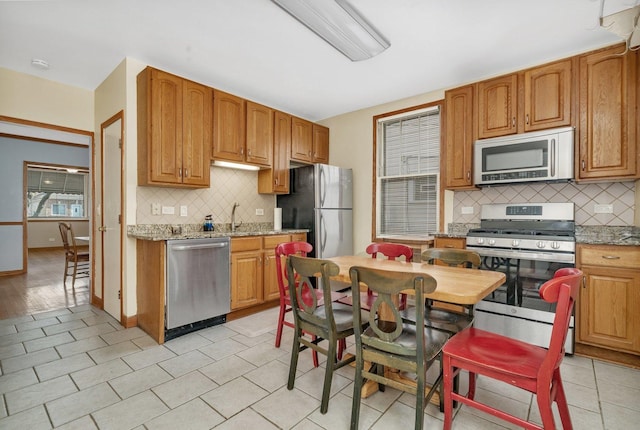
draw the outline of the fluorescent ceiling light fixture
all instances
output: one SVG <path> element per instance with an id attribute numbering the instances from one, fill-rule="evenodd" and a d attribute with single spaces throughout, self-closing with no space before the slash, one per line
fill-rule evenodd
<path id="1" fill-rule="evenodd" d="M 258 166 L 249 165 L 238 163 L 223 161 L 219 160 L 215 160 L 213 164 L 215 166 L 221 167 L 238 169 L 256 171 L 260 169 Z"/>
<path id="2" fill-rule="evenodd" d="M 351 5 L 345 0 L 271 0 L 343 54 L 353 61 L 359 61 L 371 58 L 381 53 L 390 46 L 390 42 L 382 35 Z"/>
<path id="3" fill-rule="evenodd" d="M 606 16 L 600 18 L 600 26 L 623 38 L 624 39 L 628 49 L 632 49 L 640 47 L 640 5 Z"/>

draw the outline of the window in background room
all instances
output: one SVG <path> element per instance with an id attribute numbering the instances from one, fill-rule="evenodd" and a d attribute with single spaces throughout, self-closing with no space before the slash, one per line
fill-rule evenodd
<path id="1" fill-rule="evenodd" d="M 66 167 L 28 166 L 27 171 L 27 215 L 28 219 L 55 218 L 87 218 L 87 206 L 88 172 L 76 168 Z"/>
<path id="2" fill-rule="evenodd" d="M 376 238 L 392 238 L 410 240 L 419 240 L 439 230 L 440 134 L 441 123 L 439 105 L 432 105 L 391 115 L 375 117 L 376 125 L 376 162 L 374 174 L 376 178 L 375 211 Z"/>

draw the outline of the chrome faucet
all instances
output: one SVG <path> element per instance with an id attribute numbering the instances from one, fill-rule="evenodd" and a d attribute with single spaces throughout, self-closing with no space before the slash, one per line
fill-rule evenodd
<path id="1" fill-rule="evenodd" d="M 239 205 L 239 203 L 235 202 L 232 209 L 231 220 L 231 231 L 234 232 L 235 232 L 237 227 L 238 227 L 243 223 L 241 222 L 236 225 L 235 218 L 235 213 L 236 209 Z"/>

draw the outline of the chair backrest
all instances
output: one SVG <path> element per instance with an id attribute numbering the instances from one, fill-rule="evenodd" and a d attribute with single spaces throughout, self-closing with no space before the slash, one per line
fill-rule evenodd
<path id="1" fill-rule="evenodd" d="M 330 277 L 339 275 L 339 267 L 331 261 L 294 255 L 289 255 L 287 259 L 287 276 L 290 299 L 296 325 L 304 331 L 316 334 L 319 329 L 325 332 L 336 331 L 336 325 L 333 316 L 331 296 Z M 316 294 L 310 294 L 313 290 L 312 278 L 316 278 L 317 288 L 321 288 L 323 292 L 323 305 L 319 303 Z M 301 300 L 302 296 L 309 299 Z"/>
<path id="2" fill-rule="evenodd" d="M 312 245 L 306 242 L 299 241 L 297 242 L 289 242 L 278 244 L 275 248 L 275 255 L 278 286 L 281 300 L 288 294 L 287 282 L 286 266 L 283 262 L 285 258 L 290 255 L 296 255 L 305 256 L 312 251 L 313 247 Z"/>
<path id="3" fill-rule="evenodd" d="M 423 261 L 427 262 L 429 264 L 434 264 L 438 261 L 450 266 L 458 266 L 468 268 L 479 268 L 481 264 L 481 257 L 477 252 L 465 249 L 439 248 L 431 248 L 422 252 L 421 256 Z"/>
<path id="4" fill-rule="evenodd" d="M 367 246 L 366 250 L 367 254 L 371 254 L 372 258 L 377 258 L 377 254 L 380 253 L 387 257 L 390 260 L 394 260 L 399 257 L 404 255 L 406 262 L 411 262 L 413 258 L 413 250 L 408 246 L 401 244 L 392 243 L 384 242 L 374 242 Z"/>
<path id="5" fill-rule="evenodd" d="M 72 254 L 76 252 L 76 245 L 71 224 L 64 222 L 59 222 L 59 228 L 64 248 L 67 254 Z"/>
<path id="6" fill-rule="evenodd" d="M 554 370 L 559 366 L 564 356 L 565 349 L 564 347 L 575 302 L 579 293 L 580 285 L 583 279 L 583 273 L 579 270 L 575 268 L 563 268 L 555 272 L 554 277 L 543 284 L 540 288 L 539 293 L 541 298 L 550 303 L 556 303 L 556 308 L 552 332 L 547 355 L 542 365 L 539 370 L 538 378 L 544 378 L 550 381 Z"/>
<path id="7" fill-rule="evenodd" d="M 420 297 L 424 294 L 433 292 L 436 288 L 436 282 L 434 278 L 428 275 L 416 275 L 405 272 L 389 271 L 355 266 L 350 268 L 350 276 L 352 284 L 352 289 L 357 289 L 360 284 L 364 284 L 375 293 L 377 297 L 369 313 L 369 325 L 375 334 L 369 337 L 362 332 L 360 297 L 357 293 L 353 295 L 354 330 L 356 334 L 356 341 L 374 348 L 394 354 L 409 356 L 416 356 L 416 351 L 424 351 L 425 345 L 424 336 L 417 336 L 415 345 L 402 343 L 399 339 L 403 330 L 403 321 L 397 303 L 397 296 L 404 290 L 414 290 L 416 297 Z M 416 321 L 415 329 L 416 333 L 424 333 L 424 300 L 416 300 Z"/>

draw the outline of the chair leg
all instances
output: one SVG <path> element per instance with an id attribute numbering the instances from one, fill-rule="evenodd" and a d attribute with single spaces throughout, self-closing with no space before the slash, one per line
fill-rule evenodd
<path id="1" fill-rule="evenodd" d="M 536 393 L 536 396 L 540 414 L 542 423 L 544 429 L 555 429 L 555 421 L 553 416 L 552 405 L 549 389 L 546 386 L 544 392 L 540 392 Z"/>
<path id="2" fill-rule="evenodd" d="M 278 348 L 280 347 L 284 323 L 285 313 L 285 305 L 281 303 L 280 308 L 278 319 L 277 327 L 277 331 L 275 341 L 275 347 Z"/>
<path id="3" fill-rule="evenodd" d="M 338 340 L 338 350 L 337 354 L 338 360 L 342 360 L 343 354 L 343 353 L 346 349 L 346 339 L 343 338 L 343 339 Z"/>
<path id="4" fill-rule="evenodd" d="M 469 387 L 467 397 L 472 400 L 473 400 L 475 396 L 476 382 L 476 374 L 471 372 L 469 372 Z"/>
<path id="5" fill-rule="evenodd" d="M 444 405 L 444 419 L 443 430 L 450 430 L 452 426 L 453 412 L 453 404 L 451 395 L 453 388 L 453 369 L 451 365 L 451 360 L 449 356 L 443 356 L 443 389 L 440 396 L 443 397 Z"/>
<path id="6" fill-rule="evenodd" d="M 321 404 L 320 410 L 321 414 L 325 414 L 328 409 L 328 405 L 330 394 L 333 372 L 335 365 L 336 361 L 336 357 L 337 339 L 329 337 L 328 342 L 328 353 L 326 363 L 325 375 L 323 389 Z"/>
<path id="7" fill-rule="evenodd" d="M 364 365 L 364 360 L 361 353 L 356 354 L 355 367 L 356 369 L 354 383 L 354 388 L 352 404 L 351 421 L 350 430 L 357 430 L 358 428 L 359 418 L 363 380 L 362 373 Z"/>
<path id="8" fill-rule="evenodd" d="M 294 337 L 292 350 L 291 354 L 290 369 L 287 386 L 288 390 L 292 390 L 294 387 L 295 378 L 300 348 L 300 337 L 303 335 L 301 331 L 296 328 Z"/>
<path id="9" fill-rule="evenodd" d="M 423 367 L 418 376 L 417 374 L 417 386 L 416 401 L 415 422 L 414 426 L 415 430 L 422 430 L 424 423 L 425 394 L 425 389 L 426 371 Z"/>
<path id="10" fill-rule="evenodd" d="M 78 265 L 77 261 L 74 261 L 73 273 L 72 278 L 72 289 L 74 289 L 77 272 L 77 265 Z"/>
<path id="11" fill-rule="evenodd" d="M 564 430 L 571 430 L 573 429 L 571 421 L 570 413 L 568 408 L 567 401 L 564 391 L 562 381 L 560 375 L 559 369 L 556 369 L 554 373 L 554 384 L 556 384 L 556 403 L 557 403 L 562 424 Z"/>
<path id="12" fill-rule="evenodd" d="M 315 349 L 311 349 L 313 363 L 314 367 L 318 367 L 319 365 L 318 357 L 318 353 Z M 314 335 L 312 335 L 312 341 L 314 341 L 318 338 Z"/>

